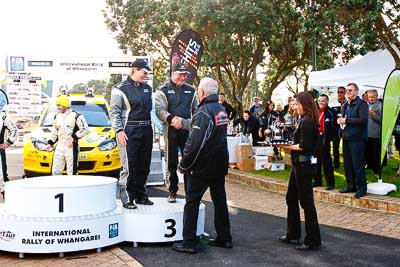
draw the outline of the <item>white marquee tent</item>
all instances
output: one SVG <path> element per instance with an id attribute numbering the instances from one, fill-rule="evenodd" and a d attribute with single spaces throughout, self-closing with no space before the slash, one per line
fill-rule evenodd
<path id="1" fill-rule="evenodd" d="M 354 82 L 360 87 L 360 91 L 363 91 L 374 88 L 382 91 L 385 86 L 386 80 L 389 75 L 395 66 L 394 60 L 390 53 L 385 49 L 380 49 L 373 52 L 370 52 L 358 60 L 349 64 L 331 69 L 320 71 L 311 72 L 309 80 L 309 87 L 319 90 L 323 88 L 330 90 L 336 90 L 338 86 L 344 86 L 350 82 Z"/>

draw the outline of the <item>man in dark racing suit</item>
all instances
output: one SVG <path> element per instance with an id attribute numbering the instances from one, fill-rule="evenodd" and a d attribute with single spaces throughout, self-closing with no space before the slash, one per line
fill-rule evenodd
<path id="1" fill-rule="evenodd" d="M 226 112 L 223 106 L 218 103 L 218 85 L 216 81 L 210 78 L 203 78 L 200 82 L 198 89 L 198 94 L 200 102 L 198 108 L 193 116 L 190 133 L 183 153 L 183 157 L 179 165 L 179 171 L 188 173 L 186 197 L 186 203 L 184 208 L 183 225 L 183 242 L 174 244 L 173 249 L 180 252 L 193 253 L 197 252 L 197 246 L 199 242 L 197 235 L 197 225 L 200 201 L 209 186 L 210 192 L 214 207 L 214 220 L 217 236 L 215 239 L 210 239 L 209 245 L 227 248 L 232 248 L 232 238 L 230 232 L 230 226 L 225 187 L 225 175 L 227 174 L 229 157 L 227 147 L 227 127 L 229 120 Z"/>
<path id="2" fill-rule="evenodd" d="M 119 150 L 122 166 L 117 191 L 117 197 L 120 198 L 124 208 L 132 209 L 137 208 L 135 204 L 150 205 L 154 203 L 148 199 L 146 187 L 146 182 L 150 169 L 151 157 L 153 141 L 153 132 L 151 122 L 152 98 L 152 88 L 143 81 L 151 70 L 145 61 L 141 60 L 135 60 L 132 65 L 132 69 L 130 74 L 125 81 L 120 82 L 112 89 L 110 105 L 110 116 L 112 125 L 116 133 Z"/>
<path id="3" fill-rule="evenodd" d="M 194 87 L 186 83 L 185 83 L 188 74 L 188 70 L 184 64 L 178 63 L 171 69 L 173 70 L 170 82 L 160 87 L 155 94 L 155 106 L 157 117 L 162 121 L 164 126 L 163 129 L 165 144 L 165 152 L 167 164 L 167 179 L 169 183 L 169 195 L 168 202 L 175 203 L 179 180 L 177 175 L 178 157 L 178 148 L 182 152 L 189 134 L 188 130 L 192 115 L 197 106 L 196 91 Z M 187 175 L 184 173 L 184 180 L 186 184 Z"/>

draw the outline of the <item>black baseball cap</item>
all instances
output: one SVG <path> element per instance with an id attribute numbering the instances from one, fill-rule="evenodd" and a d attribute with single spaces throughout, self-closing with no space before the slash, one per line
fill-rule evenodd
<path id="1" fill-rule="evenodd" d="M 147 72 L 151 72 L 152 71 L 150 67 L 148 66 L 147 62 L 141 59 L 137 59 L 132 63 L 132 67 L 137 67 L 135 68 L 143 69 Z"/>
<path id="2" fill-rule="evenodd" d="M 173 68 L 173 72 L 184 73 L 189 73 L 189 71 L 187 67 L 186 68 L 185 64 L 181 63 L 176 63 L 178 64 L 175 64 Z"/>

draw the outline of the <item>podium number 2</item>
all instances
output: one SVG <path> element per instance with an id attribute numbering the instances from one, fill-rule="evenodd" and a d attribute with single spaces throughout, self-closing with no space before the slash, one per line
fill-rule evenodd
<path id="1" fill-rule="evenodd" d="M 171 231 L 169 234 L 164 234 L 164 237 L 169 238 L 170 238 L 176 235 L 176 228 L 175 230 L 176 221 L 173 219 L 168 219 L 164 221 L 167 225 L 167 229 Z M 168 225 L 169 224 L 171 225 Z"/>
<path id="2" fill-rule="evenodd" d="M 61 193 L 56 195 L 55 194 L 55 199 L 57 199 L 58 197 L 59 201 L 59 211 L 61 214 L 64 210 L 64 197 L 63 193 Z"/>

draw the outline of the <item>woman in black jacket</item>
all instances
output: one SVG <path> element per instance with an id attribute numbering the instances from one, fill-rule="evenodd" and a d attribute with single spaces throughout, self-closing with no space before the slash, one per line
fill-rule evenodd
<path id="1" fill-rule="evenodd" d="M 321 242 L 320 231 L 318 222 L 316 209 L 314 204 L 312 179 L 316 171 L 311 158 L 315 155 L 318 138 L 318 121 L 319 117 L 317 109 L 311 95 L 307 92 L 301 92 L 296 96 L 297 110 L 301 117 L 298 125 L 294 133 L 294 145 L 278 145 L 280 147 L 291 150 L 292 166 L 286 198 L 288 208 L 287 227 L 286 235 L 279 238 L 280 241 L 287 243 L 294 243 L 298 244 L 301 237 L 301 228 L 299 202 L 304 211 L 306 236 L 304 239 L 304 244 L 295 247 L 299 250 L 315 250 L 319 249 Z"/>
<path id="2" fill-rule="evenodd" d="M 253 146 L 256 146 L 259 139 L 258 136 L 259 123 L 257 118 L 249 111 L 245 110 L 240 118 L 234 120 L 233 125 L 236 126 L 239 124 L 241 125 L 241 132 L 245 135 L 252 135 L 252 140 Z"/>
<path id="3" fill-rule="evenodd" d="M 265 109 L 261 116 L 260 115 L 259 122 L 260 127 L 259 130 L 259 137 L 263 140 L 272 133 L 271 129 L 271 125 L 276 121 L 278 117 L 278 113 L 274 110 L 274 103 L 271 101 L 266 101 L 266 102 L 262 104 L 264 105 Z"/>

